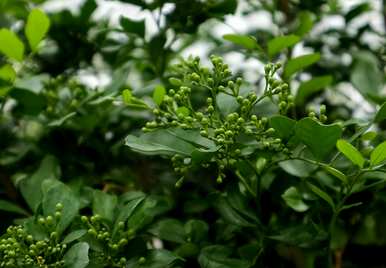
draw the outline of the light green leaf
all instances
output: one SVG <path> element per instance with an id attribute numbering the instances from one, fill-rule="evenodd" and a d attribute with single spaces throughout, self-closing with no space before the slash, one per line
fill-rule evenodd
<path id="1" fill-rule="evenodd" d="M 386 141 L 377 146 L 372 152 L 370 158 L 370 162 L 371 166 L 375 166 L 381 164 L 385 159 L 386 161 Z"/>
<path id="2" fill-rule="evenodd" d="M 318 53 L 312 53 L 314 54 L 309 54 L 300 56 L 289 60 L 285 66 L 284 69 L 284 77 L 288 78 L 295 73 L 317 62 L 320 58 L 320 54 Z"/>
<path id="3" fill-rule="evenodd" d="M 324 168 L 326 171 L 343 182 L 343 183 L 347 184 L 348 183 L 347 176 L 343 173 L 337 169 L 333 168 L 332 166 L 326 165 L 325 164 Z"/>
<path id="4" fill-rule="evenodd" d="M 89 245 L 85 242 L 80 242 L 78 243 L 73 245 L 66 253 L 63 258 L 65 267 L 70 268 L 82 268 L 86 267 L 89 263 L 88 250 L 89 252 Z"/>
<path id="5" fill-rule="evenodd" d="M 299 36 L 303 36 L 310 32 L 314 24 L 314 15 L 312 12 L 308 11 L 302 11 L 297 14 L 298 19 L 298 26 L 295 33 Z"/>
<path id="6" fill-rule="evenodd" d="M 25 34 L 29 43 L 31 49 L 34 53 L 37 50 L 38 46 L 41 41 L 46 35 L 49 29 L 50 25 L 50 21 L 48 17 L 42 10 L 38 9 L 33 9 L 30 13 L 28 17 L 25 29 Z"/>
<path id="7" fill-rule="evenodd" d="M 183 106 L 179 107 L 178 107 L 176 111 L 177 115 L 181 114 L 185 116 L 188 116 L 190 114 L 190 110 L 186 107 Z"/>
<path id="8" fill-rule="evenodd" d="M 224 39 L 231 42 L 235 44 L 251 50 L 256 49 L 260 49 L 259 45 L 257 43 L 256 39 L 251 36 L 234 34 L 225 34 L 227 35 L 223 35 L 223 39 Z"/>
<path id="9" fill-rule="evenodd" d="M 161 104 L 163 100 L 165 95 L 166 95 L 166 91 L 164 87 L 161 85 L 159 85 L 155 87 L 153 94 L 153 99 L 156 104 L 159 105 Z"/>
<path id="10" fill-rule="evenodd" d="M 15 33 L 7 29 L 4 28 L 0 30 L 0 52 L 7 56 L 9 58 L 14 59 L 18 61 L 22 61 L 24 56 L 24 44 L 23 44 Z"/>
<path id="11" fill-rule="evenodd" d="M 313 193 L 314 193 L 325 201 L 331 206 L 334 211 L 335 209 L 335 205 L 331 197 L 325 192 L 316 186 L 310 183 L 307 183 L 307 184 Z"/>
<path id="12" fill-rule="evenodd" d="M 6 64 L 1 67 L 0 68 L 0 80 L 1 80 L 7 83 L 12 84 L 15 80 L 16 76 L 16 72 L 15 71 L 10 64 Z M 0 85 L 1 87 L 1 83 Z"/>
<path id="13" fill-rule="evenodd" d="M 334 148 L 337 141 L 341 136 L 342 132 L 342 128 L 337 124 L 324 125 L 310 118 L 305 118 L 297 122 L 295 129 L 295 134 L 299 140 L 307 146 L 311 152 L 317 159 L 322 160 L 326 158 Z"/>
<path id="14" fill-rule="evenodd" d="M 271 58 L 282 51 L 284 49 L 292 46 L 299 42 L 300 38 L 298 36 L 294 35 L 289 35 L 285 36 L 279 36 L 269 41 L 267 47 L 268 45 L 268 54 Z"/>
<path id="15" fill-rule="evenodd" d="M 337 141 L 336 146 L 340 152 L 344 154 L 350 161 L 357 165 L 362 169 L 365 161 L 361 153 L 352 145 L 346 141 L 342 139 L 341 139 Z"/>
<path id="16" fill-rule="evenodd" d="M 282 197 L 285 201 L 287 205 L 293 209 L 298 212 L 304 212 L 308 210 L 309 208 L 310 207 L 306 204 L 304 202 L 301 195 L 295 187 L 292 186 L 286 190 L 282 195 Z"/>
<path id="17" fill-rule="evenodd" d="M 303 104 L 308 97 L 322 90 L 331 84 L 332 80 L 332 76 L 328 75 L 324 76 L 315 77 L 311 79 L 300 84 L 296 96 L 296 103 L 299 105 Z"/>

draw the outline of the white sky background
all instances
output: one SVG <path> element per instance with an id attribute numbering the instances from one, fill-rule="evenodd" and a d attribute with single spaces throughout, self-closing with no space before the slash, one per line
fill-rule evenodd
<path id="1" fill-rule="evenodd" d="M 210 34 L 219 39 L 225 34 L 232 33 L 244 34 L 257 29 L 272 29 L 273 24 L 269 13 L 262 11 L 256 12 L 247 16 L 241 16 L 241 13 L 245 6 L 245 2 L 241 0 L 236 14 L 232 15 L 227 15 L 224 22 L 211 23 Z M 92 17 L 96 20 L 106 18 L 110 21 L 111 25 L 118 25 L 120 16 L 125 16 L 134 20 L 138 20 L 145 19 L 146 27 L 146 38 L 148 39 L 157 32 L 157 27 L 153 17 L 149 11 L 143 11 L 137 6 L 116 1 L 102 0 L 97 0 L 98 6 Z M 353 6 L 362 2 L 369 2 L 373 5 L 374 10 L 358 17 L 349 24 L 349 30 L 355 34 L 356 29 L 368 22 L 375 29 L 380 32 L 384 32 L 383 25 L 383 21 L 381 10 L 382 0 L 341 0 L 340 3 L 344 10 L 348 10 Z M 224 56 L 225 60 L 230 66 L 232 70 L 236 71 L 240 70 L 244 72 L 247 81 L 253 83 L 257 76 L 263 73 L 263 64 L 256 59 L 251 59 L 245 60 L 242 53 L 235 51 Z M 341 90 L 349 97 L 353 100 L 352 104 L 357 115 L 360 116 L 373 112 L 372 106 L 368 104 L 356 90 L 352 88 L 350 84 L 343 84 Z M 346 27 L 343 18 L 338 16 L 326 16 L 321 22 L 315 25 L 310 35 L 315 36 L 331 27 L 338 28 Z M 67 8 L 76 13 L 79 6 L 84 0 L 51 0 L 44 5 L 44 9 L 48 11 L 55 11 Z M 209 61 L 206 60 L 208 50 L 211 48 L 211 44 L 204 41 L 198 41 L 183 51 L 182 56 L 185 57 L 192 55 L 201 57 L 204 63 Z M 109 83 L 110 79 L 109 75 L 103 73 L 97 76 L 86 72 L 82 72 L 83 77 L 90 84 L 96 87 L 100 87 Z M 367 35 L 365 40 L 372 46 L 379 46 L 379 36 Z M 294 48 L 294 54 L 297 55 L 308 53 L 300 43 Z M 167 4 L 162 11 L 164 13 L 170 12 L 173 8 L 173 4 Z M 351 61 L 351 56 L 347 55 L 342 55 L 348 63 Z M 278 34 L 280 29 L 274 29 Z M 358 109 L 359 102 L 361 104 Z"/>

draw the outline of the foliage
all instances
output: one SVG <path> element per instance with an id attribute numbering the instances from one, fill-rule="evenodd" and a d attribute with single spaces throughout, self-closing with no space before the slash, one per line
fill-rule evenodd
<path id="1" fill-rule="evenodd" d="M 76 13 L 67 9 L 49 10 L 49 1 L 6 1 L 0 3 L 4 16 L 0 18 L 0 206 L 2 218 L 0 226 L 0 267 L 147 267 L 151 268 L 180 267 L 230 268 L 265 267 L 379 267 L 386 264 L 382 252 L 386 246 L 384 227 L 386 155 L 385 128 L 386 111 L 385 84 L 385 31 L 368 22 L 358 25 L 361 16 L 381 13 L 371 1 L 345 7 L 342 1 L 239 1 L 233 0 L 195 1 L 156 1 L 126 0 L 107 2 L 91 0 L 82 1 Z M 231 30 L 219 37 L 216 28 L 228 23 L 233 13 L 240 19 L 252 18 L 260 14 L 270 14 L 271 25 L 268 29 L 248 27 L 239 33 Z M 98 11 L 107 4 L 117 4 L 131 11 L 112 22 L 108 17 L 98 18 Z M 204 57 L 186 56 L 186 50 L 204 42 L 207 46 Z M 339 17 L 345 26 L 320 27 L 332 17 Z M 91 83 L 85 78 L 110 77 L 108 82 Z M 232 55 L 238 55 L 238 64 L 232 64 Z M 245 63 L 255 63 L 251 71 Z M 146 17 L 134 16 L 135 10 Z"/>

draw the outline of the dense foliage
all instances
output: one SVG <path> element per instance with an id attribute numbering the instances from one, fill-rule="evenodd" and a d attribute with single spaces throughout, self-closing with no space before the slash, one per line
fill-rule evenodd
<path id="1" fill-rule="evenodd" d="M 144 1 L 140 0 L 104 1 L 86 0 L 74 11 L 70 5 L 60 9 L 49 9 L 52 1 L 36 0 L 0 1 L 0 163 L 0 267 L 147 267 L 151 268 L 180 267 L 224 268 L 281 267 L 311 268 L 315 267 L 384 267 L 386 263 L 383 253 L 386 248 L 386 131 L 386 25 L 375 25 L 369 18 L 385 19 L 386 1 L 362 1 L 350 6 L 336 0 L 273 1 L 197 0 Z M 97 17 L 98 11 L 111 4 L 128 11 L 115 22 L 108 17 Z M 185 57 L 187 52 L 205 43 L 205 50 L 201 58 L 196 55 Z M 243 27 L 248 24 L 257 24 L 269 20 L 269 27 Z M 217 32 L 225 24 L 228 33 L 219 36 Z M 229 25 L 229 18 L 238 18 L 239 25 Z M 246 29 L 241 35 L 239 26 Z"/>

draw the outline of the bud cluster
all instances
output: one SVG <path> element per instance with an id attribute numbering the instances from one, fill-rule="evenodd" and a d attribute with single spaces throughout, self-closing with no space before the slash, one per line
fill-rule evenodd
<path id="1" fill-rule="evenodd" d="M 48 237 L 44 239 L 37 239 L 30 234 L 28 232 L 23 226 L 10 226 L 7 231 L 0 240 L 0 267 L 64 267 L 64 262 L 62 258 L 67 248 L 67 245 L 59 242 L 58 233 L 55 231 L 57 222 L 61 219 L 62 204 L 58 203 L 56 207 L 56 211 L 54 216 L 40 217 L 37 221 L 38 226 L 48 234 Z"/>
<path id="2" fill-rule="evenodd" d="M 201 163 L 202 167 L 207 167 L 212 163 L 216 164 L 218 173 L 217 182 L 221 182 L 225 176 L 225 169 L 231 167 L 244 156 L 243 151 L 244 146 L 240 142 L 240 136 L 247 136 L 254 141 L 255 148 L 259 150 L 266 150 L 279 151 L 285 149 L 282 140 L 274 136 L 274 129 L 269 127 L 268 119 L 254 114 L 253 109 L 258 102 L 267 97 L 278 103 L 280 113 L 285 114 L 293 104 L 293 98 L 286 83 L 274 78 L 276 71 L 280 68 L 280 64 L 268 64 L 265 69 L 266 87 L 262 96 L 258 97 L 254 91 L 250 91 L 247 95 L 239 93 L 243 82 L 242 78 L 232 78 L 232 74 L 227 64 L 224 64 L 222 58 L 211 55 L 212 69 L 202 67 L 199 63 L 199 58 L 191 59 L 176 66 L 176 76 L 169 79 L 170 83 L 175 88 L 169 89 L 161 104 L 153 111 L 156 120 L 147 123 L 143 130 L 150 131 L 162 128 L 168 128 L 172 127 L 195 130 L 199 131 L 200 135 L 213 141 L 218 149 L 210 159 Z M 185 173 L 192 167 L 192 160 L 175 154 L 172 158 L 174 170 L 183 177 L 175 185 L 180 186 L 184 178 Z M 226 115 L 222 114 L 218 106 L 217 99 L 219 93 L 225 94 L 234 98 L 238 105 L 237 110 Z M 192 93 L 204 89 L 209 95 L 206 99 L 206 104 L 198 110 L 191 106 Z"/>
<path id="3" fill-rule="evenodd" d="M 97 214 L 92 216 L 82 216 L 81 219 L 82 223 L 85 224 L 88 229 L 87 233 L 107 247 L 106 250 L 102 252 L 98 253 L 96 257 L 100 263 L 109 264 L 113 267 L 126 267 L 126 259 L 120 255 L 124 250 L 129 241 L 135 237 L 135 231 L 130 228 L 126 228 L 125 223 L 121 222 L 117 223 L 117 231 L 113 232 L 105 223 L 100 215 Z M 107 251 L 110 254 L 106 254 Z"/>
<path id="4" fill-rule="evenodd" d="M 280 63 L 274 64 L 270 63 L 265 66 L 265 79 L 266 81 L 265 94 L 271 98 L 275 95 L 277 96 L 277 104 L 279 109 L 279 113 L 284 115 L 287 114 L 289 109 L 294 106 L 294 97 L 291 93 L 288 84 L 280 80 L 275 78 L 276 72 L 280 69 L 281 65 Z"/>

